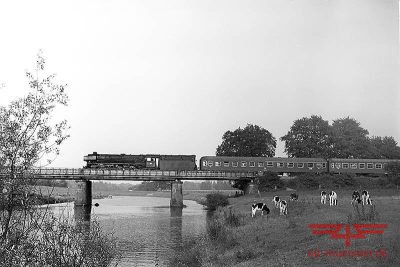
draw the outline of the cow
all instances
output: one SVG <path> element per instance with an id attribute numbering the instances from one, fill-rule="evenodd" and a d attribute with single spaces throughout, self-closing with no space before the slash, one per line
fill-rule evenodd
<path id="1" fill-rule="evenodd" d="M 326 191 L 322 191 L 320 195 L 321 195 L 321 204 L 326 204 L 326 201 L 327 195 Z"/>
<path id="2" fill-rule="evenodd" d="M 366 200 L 366 205 L 373 205 L 373 200 L 370 198 L 368 198 L 367 202 Z"/>
<path id="3" fill-rule="evenodd" d="M 361 196 L 359 192 L 358 191 L 354 191 L 352 195 L 352 197 L 351 204 L 357 203 L 356 204 L 362 203 L 361 202 Z"/>
<path id="4" fill-rule="evenodd" d="M 254 217 L 255 216 L 257 211 L 261 211 L 261 215 L 265 214 L 264 213 L 264 210 L 268 215 L 270 212 L 270 211 L 266 204 L 264 203 L 254 203 L 252 206 L 252 217 Z"/>
<path id="5" fill-rule="evenodd" d="M 370 197 L 369 192 L 365 190 L 361 192 L 363 193 L 361 195 L 362 201 L 362 205 L 363 205 L 367 204 L 368 200 Z"/>
<path id="6" fill-rule="evenodd" d="M 291 193 L 290 195 L 290 199 L 288 200 L 293 201 L 298 200 L 298 194 L 294 193 Z"/>
<path id="7" fill-rule="evenodd" d="M 275 208 L 279 208 L 279 206 L 280 198 L 277 196 L 275 196 L 272 201 L 273 203 L 274 201 L 275 207 Z"/>
<path id="8" fill-rule="evenodd" d="M 285 200 L 281 200 L 279 203 L 280 209 L 280 215 L 284 215 L 287 214 L 287 202 Z"/>
<path id="9" fill-rule="evenodd" d="M 337 196 L 336 192 L 332 191 L 329 193 L 329 198 L 330 206 L 337 205 Z"/>

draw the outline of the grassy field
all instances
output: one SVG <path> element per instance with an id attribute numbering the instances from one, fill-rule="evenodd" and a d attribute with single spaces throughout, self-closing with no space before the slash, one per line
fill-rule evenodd
<path id="1" fill-rule="evenodd" d="M 358 211 L 350 204 L 352 190 L 335 190 L 338 195 L 338 206 L 320 205 L 319 191 L 307 191 L 299 192 L 299 202 L 289 202 L 287 216 L 280 216 L 278 209 L 273 208 L 272 197 L 277 195 L 288 201 L 290 192 L 286 191 L 262 193 L 261 196 L 248 196 L 229 199 L 231 205 L 216 212 L 214 220 L 210 220 L 208 227 L 208 235 L 201 240 L 195 240 L 190 244 L 185 244 L 185 249 L 180 258 L 174 260 L 176 265 L 185 266 L 337 266 L 400 266 L 400 246 L 399 242 L 400 232 L 400 193 L 396 190 L 377 189 L 369 192 L 374 200 L 375 206 L 366 206 L 364 212 L 360 205 Z M 315 236 L 311 234 L 308 224 L 354 224 L 357 223 L 378 223 L 389 224 L 383 235 L 369 235 L 364 239 L 352 239 L 350 247 L 346 248 L 344 239 L 337 240 L 330 239 L 328 235 Z M 266 202 L 272 212 L 267 216 L 251 218 L 251 204 L 255 202 Z M 327 251 L 373 251 L 373 256 L 346 256 L 336 257 L 323 254 Z M 387 252 L 387 256 L 376 256 L 375 253 L 381 249 Z M 310 251 L 318 251 L 322 252 L 320 256 L 311 256 Z"/>

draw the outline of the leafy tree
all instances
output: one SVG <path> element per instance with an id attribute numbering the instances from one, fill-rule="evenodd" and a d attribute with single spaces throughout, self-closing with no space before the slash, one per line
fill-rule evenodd
<path id="1" fill-rule="evenodd" d="M 263 128 L 256 125 L 248 124 L 244 129 L 239 128 L 233 131 L 229 131 L 225 132 L 222 138 L 223 140 L 221 144 L 217 147 L 216 154 L 218 156 L 230 156 L 253 157 L 273 157 L 275 154 L 276 144 L 276 140 L 271 133 L 267 130 Z"/>
<path id="2" fill-rule="evenodd" d="M 223 142 L 217 147 L 216 154 L 218 156 L 226 156 L 249 157 L 272 157 L 275 155 L 276 143 L 276 138 L 267 130 L 261 127 L 256 125 L 249 124 L 243 129 L 239 128 L 234 131 L 229 131 L 225 132 L 222 138 Z M 249 181 L 243 180 L 236 180 L 232 186 L 241 190 L 245 190 L 246 186 L 248 185 Z"/>
<path id="3" fill-rule="evenodd" d="M 331 135 L 332 131 L 328 121 L 323 120 L 321 116 L 312 115 L 310 118 L 304 117 L 295 121 L 287 134 L 280 138 L 281 140 L 285 142 L 285 151 L 289 157 L 322 157 L 327 158 L 331 156 L 332 140 Z"/>
<path id="4" fill-rule="evenodd" d="M 347 118 L 338 119 L 334 121 L 332 125 L 334 146 L 333 144 L 333 156 L 340 158 L 368 158 L 370 154 L 371 148 L 370 143 L 368 137 L 369 131 L 361 127 L 359 122 L 352 118 L 347 117 Z"/>
<path id="5" fill-rule="evenodd" d="M 64 222 L 57 222 L 55 217 L 51 217 L 48 212 L 35 208 L 35 204 L 38 203 L 31 177 L 23 176 L 22 172 L 45 162 L 50 164 L 59 153 L 59 147 L 69 136 L 67 132 L 69 128 L 66 120 L 56 122 L 52 117 L 56 107 L 67 105 L 68 99 L 64 85 L 55 83 L 55 74 L 45 75 L 45 60 L 40 52 L 37 56 L 35 73 L 26 72 L 30 89 L 26 96 L 13 101 L 6 107 L 0 107 L 0 166 L 3 175 L 0 184 L 0 266 L 107 266 L 110 262 L 110 258 L 98 261 L 88 256 L 92 252 L 80 254 L 85 248 L 84 239 L 78 232 L 70 231 L 66 232 Z M 64 261 L 70 253 L 79 253 L 82 257 L 74 257 L 68 258 L 68 265 Z M 109 256 L 108 251 L 93 251 L 93 254 Z M 112 248 L 105 245 L 99 250 Z M 93 237 L 90 233 L 85 238 Z M 99 236 L 94 236 L 98 242 Z"/>
<path id="6" fill-rule="evenodd" d="M 398 144 L 397 143 L 394 138 L 390 136 L 390 137 L 384 136 L 386 137 L 373 136 L 375 137 L 370 138 L 371 147 L 371 151 L 370 152 L 369 157 L 374 158 L 398 159 L 400 159 L 400 147 L 396 145 Z"/>

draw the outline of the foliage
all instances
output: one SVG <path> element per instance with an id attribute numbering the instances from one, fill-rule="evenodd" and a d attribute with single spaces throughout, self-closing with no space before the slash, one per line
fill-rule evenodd
<path id="1" fill-rule="evenodd" d="M 361 127 L 359 122 L 352 118 L 347 117 L 347 118 L 338 119 L 333 121 L 332 127 L 333 135 L 333 155 L 338 158 L 368 158 L 370 153 L 368 152 L 371 150 L 369 141 L 368 137 L 369 131 Z"/>
<path id="2" fill-rule="evenodd" d="M 275 154 L 276 140 L 271 133 L 267 130 L 263 128 L 256 125 L 249 124 L 243 129 L 239 128 L 234 131 L 229 131 L 225 132 L 222 138 L 223 140 L 221 144 L 217 147 L 216 154 L 218 156 L 229 156 L 252 157 L 273 157 Z"/>
<path id="3" fill-rule="evenodd" d="M 66 219 L 61 219 L 43 209 L 40 213 L 33 213 L 34 218 L 24 221 L 24 227 L 34 229 L 30 234 L 23 233 L 21 229 L 13 234 L 13 240 L 10 239 L 0 247 L 0 265 L 12 267 L 23 266 L 110 266 L 118 253 L 114 237 L 103 235 L 101 228 L 96 221 L 92 221 L 90 232 L 82 227 L 75 227 L 71 222 Z M 37 224 L 40 220 L 41 224 Z"/>
<path id="4" fill-rule="evenodd" d="M 248 186 L 249 182 L 248 180 L 244 180 L 240 179 L 242 180 L 235 180 L 233 183 L 232 187 L 235 188 L 239 189 L 240 190 L 245 191 L 246 187 Z"/>
<path id="5" fill-rule="evenodd" d="M 135 191 L 152 191 L 169 190 L 171 187 L 171 183 L 166 181 L 146 181 L 134 186 L 129 189 L 131 189 Z"/>
<path id="6" fill-rule="evenodd" d="M 214 193 L 210 194 L 207 194 L 206 196 L 206 200 L 201 204 L 205 205 L 208 210 L 215 210 L 218 208 L 216 207 L 221 207 L 229 205 L 228 196 L 218 193 Z"/>
<path id="7" fill-rule="evenodd" d="M 256 181 L 255 181 L 258 186 L 259 191 L 262 192 L 263 192 L 277 188 L 278 189 L 280 189 L 284 187 L 284 183 L 280 180 L 280 178 L 277 173 L 269 172 L 264 172 L 263 176 L 257 178 Z"/>
<path id="8" fill-rule="evenodd" d="M 316 116 L 314 115 L 309 118 L 304 117 L 295 121 L 291 127 L 289 132 L 279 139 L 285 142 L 285 151 L 289 157 L 320 157 L 327 158 L 331 156 L 332 136 L 331 128 L 328 121 L 323 120 L 321 116 Z"/>
<path id="9" fill-rule="evenodd" d="M 7 107 L 0 107 L 0 161 L 1 171 L 4 175 L 0 181 L 0 266 L 108 266 L 111 262 L 111 258 L 116 255 L 111 241 L 109 243 L 99 227 L 93 227 L 89 233 L 84 233 L 67 221 L 63 221 L 50 215 L 47 209 L 43 210 L 34 206 L 40 202 L 40 194 L 35 188 L 35 181 L 23 172 L 44 163 L 50 164 L 59 153 L 60 145 L 69 137 L 68 132 L 69 127 L 66 120 L 55 121 L 52 116 L 58 106 L 67 106 L 68 100 L 64 85 L 55 83 L 55 74 L 45 75 L 45 58 L 38 52 L 34 74 L 26 71 L 29 87 L 27 95 L 11 102 Z"/>
<path id="10" fill-rule="evenodd" d="M 373 136 L 375 137 L 370 138 L 370 150 L 369 157 L 372 158 L 377 158 L 396 159 L 400 159 L 400 148 L 394 138 L 392 137 L 384 136 L 386 137 Z"/>

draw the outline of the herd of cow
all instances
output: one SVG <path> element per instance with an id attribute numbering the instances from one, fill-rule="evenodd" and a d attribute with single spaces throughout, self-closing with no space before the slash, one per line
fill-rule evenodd
<path id="1" fill-rule="evenodd" d="M 364 190 L 361 194 L 357 191 L 353 191 L 351 203 L 352 204 L 372 205 L 372 199 L 371 199 L 368 191 Z M 330 206 L 337 205 L 337 192 L 331 191 L 328 195 L 326 191 L 322 191 L 320 195 L 321 197 L 321 204 L 326 204 L 327 195 L 329 198 L 329 202 Z M 280 199 L 279 196 L 275 196 L 272 201 L 276 207 L 274 208 L 279 208 L 280 212 L 280 215 L 287 215 L 287 208 L 288 204 L 287 201 Z M 264 212 L 269 215 L 270 210 L 265 203 L 260 202 L 252 204 L 252 217 L 254 217 L 257 211 L 261 211 L 261 215 L 264 215 Z M 298 194 L 294 193 L 290 193 L 290 201 L 298 201 Z"/>

